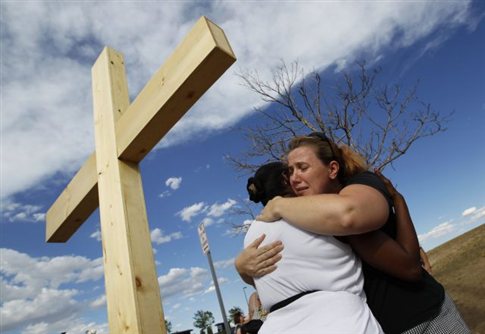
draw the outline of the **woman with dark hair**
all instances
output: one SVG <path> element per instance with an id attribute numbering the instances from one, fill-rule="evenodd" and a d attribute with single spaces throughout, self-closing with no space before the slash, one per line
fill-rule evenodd
<path id="1" fill-rule="evenodd" d="M 363 158 L 346 146 L 338 146 L 321 133 L 296 138 L 290 142 L 287 158 L 289 182 L 297 197 L 277 197 L 267 203 L 258 219 L 268 221 L 283 219 L 298 228 L 318 234 L 341 236 L 340 240 L 348 242 L 364 262 L 365 289 L 368 304 L 386 333 L 469 333 L 469 330 L 441 285 L 421 268 L 417 237 L 404 200 L 388 181 L 386 185 L 376 174 L 368 172 Z M 236 260 L 236 267 L 245 281 L 250 282 L 253 277 L 259 277 L 275 270 L 275 264 L 281 256 L 276 255 L 282 246 L 275 243 L 258 248 L 264 237 L 260 237 L 248 245 Z"/>

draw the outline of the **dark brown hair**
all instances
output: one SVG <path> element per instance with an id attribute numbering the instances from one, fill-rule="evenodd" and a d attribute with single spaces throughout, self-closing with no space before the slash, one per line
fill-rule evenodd
<path id="1" fill-rule="evenodd" d="M 291 188 L 286 181 L 287 167 L 285 163 L 279 161 L 277 162 L 271 162 L 259 167 L 254 176 L 249 178 L 247 184 L 247 189 L 250 200 L 256 203 L 261 202 L 264 206 L 270 200 L 276 196 L 284 196 L 292 194 Z"/>

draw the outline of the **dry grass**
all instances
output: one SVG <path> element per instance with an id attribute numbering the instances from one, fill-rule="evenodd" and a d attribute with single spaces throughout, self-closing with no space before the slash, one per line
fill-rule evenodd
<path id="1" fill-rule="evenodd" d="M 466 322 L 474 334 L 485 334 L 485 224 L 482 225 L 428 252 L 428 256 L 432 267 L 432 275 L 445 286 L 447 293 L 452 297 Z"/>

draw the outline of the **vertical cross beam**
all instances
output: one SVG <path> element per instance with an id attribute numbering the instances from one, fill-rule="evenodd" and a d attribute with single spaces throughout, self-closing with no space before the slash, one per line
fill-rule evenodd
<path id="1" fill-rule="evenodd" d="M 48 211 L 46 215 L 46 242 L 66 242 L 99 204 L 101 217 L 101 227 L 109 326 L 111 333 L 158 334 L 166 332 L 159 289 L 151 245 L 142 185 L 138 163 L 227 69 L 236 59 L 222 29 L 203 16 L 172 54 L 153 76 L 130 105 L 122 55 L 111 49 L 105 48 L 92 69 L 96 148 Z"/>
<path id="2" fill-rule="evenodd" d="M 129 105 L 129 98 L 122 55 L 111 49 L 105 47 L 92 69 L 95 133 L 96 159 L 96 168 L 98 176 L 98 187 L 107 302 L 110 333 L 136 333 L 157 334 L 166 332 L 158 283 L 151 245 L 140 171 L 137 163 L 123 161 L 118 159 L 115 123 Z"/>

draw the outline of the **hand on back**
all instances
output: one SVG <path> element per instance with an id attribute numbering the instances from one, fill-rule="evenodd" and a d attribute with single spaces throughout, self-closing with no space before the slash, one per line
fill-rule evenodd
<path id="1" fill-rule="evenodd" d="M 259 247 L 266 236 L 262 235 L 254 241 L 239 254 L 235 261 L 236 268 L 239 273 L 251 277 L 260 277 L 276 270 L 276 264 L 282 257 L 280 253 L 284 248 L 281 241 L 276 241 L 264 246 Z"/>

